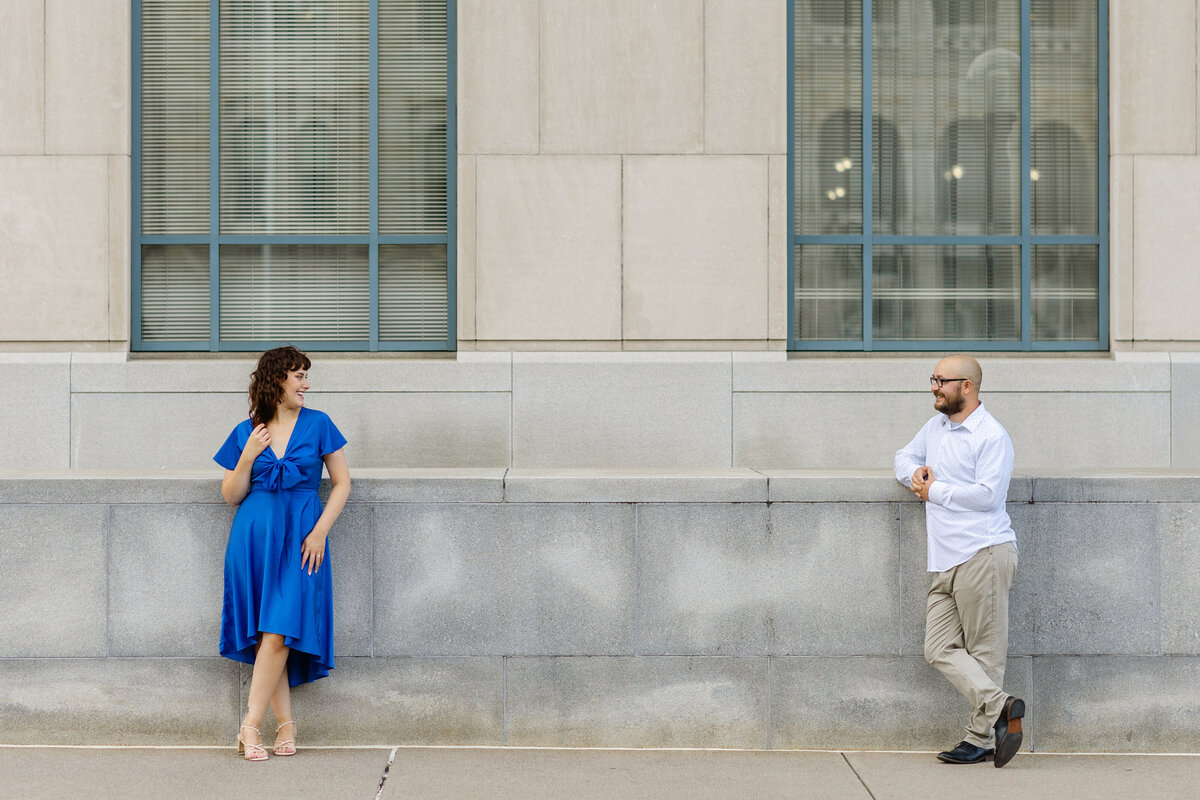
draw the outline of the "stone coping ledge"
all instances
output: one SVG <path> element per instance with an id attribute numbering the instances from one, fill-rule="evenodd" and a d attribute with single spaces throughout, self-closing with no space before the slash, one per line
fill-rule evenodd
<path id="1" fill-rule="evenodd" d="M 512 392 L 518 375 L 583 367 L 594 370 L 636 369 L 666 365 L 725 370 L 730 389 L 736 393 L 790 393 L 869 392 L 928 393 L 918 377 L 934 363 L 934 354 L 838 354 L 833 357 L 770 351 L 715 350 L 609 351 L 469 351 L 390 358 L 357 354 L 318 354 L 316 397 L 321 393 Z M 255 360 L 251 357 L 143 358 L 123 352 L 67 352 L 59 353 L 0 353 L 0 372 L 32 368 L 60 370 L 72 393 L 126 394 L 227 393 L 243 394 Z M 990 393 L 1067 392 L 1136 393 L 1173 391 L 1172 365 L 1196 363 L 1198 353 L 1165 351 L 1094 353 L 985 353 L 984 399 Z"/>
<path id="2" fill-rule="evenodd" d="M 716 470 L 570 470 L 414 468 L 410 469 L 354 469 L 352 503 L 629 503 L 918 502 L 887 470 L 858 471 L 779 470 L 740 468 Z M 52 472 L 0 471 L 0 504 L 223 503 L 219 490 L 219 479 L 212 471 L 163 473 L 77 470 Z M 1147 503 L 1200 502 L 1200 472 L 1128 471 L 1099 474 L 1015 475 L 1010 486 L 1008 502 Z"/>

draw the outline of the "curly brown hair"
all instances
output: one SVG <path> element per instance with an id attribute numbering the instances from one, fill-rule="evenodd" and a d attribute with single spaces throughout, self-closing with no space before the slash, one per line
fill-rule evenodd
<path id="1" fill-rule="evenodd" d="M 311 361 L 305 354 L 293 346 L 284 346 L 264 352 L 260 358 L 256 369 L 251 375 L 249 390 L 250 417 L 254 426 L 271 422 L 275 417 L 278 405 L 283 397 L 282 383 L 286 380 L 290 371 L 307 370 L 311 367 Z"/>

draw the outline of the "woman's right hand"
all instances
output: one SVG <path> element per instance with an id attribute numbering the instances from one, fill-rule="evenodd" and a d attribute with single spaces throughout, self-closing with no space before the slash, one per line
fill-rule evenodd
<path id="1" fill-rule="evenodd" d="M 243 451 L 243 456 L 249 456 L 251 460 L 255 459 L 270 445 L 270 435 L 265 424 L 260 424 L 254 428 L 249 437 Z"/>

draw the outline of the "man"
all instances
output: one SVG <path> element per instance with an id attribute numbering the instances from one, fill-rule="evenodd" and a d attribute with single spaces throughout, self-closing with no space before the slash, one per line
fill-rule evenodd
<path id="1" fill-rule="evenodd" d="M 907 445 L 895 454 L 894 475 L 925 502 L 927 525 L 927 570 L 934 574 L 927 598 L 925 656 L 972 705 L 966 738 L 951 750 L 937 754 L 942 762 L 957 764 L 981 763 L 994 756 L 994 765 L 1001 768 L 1018 752 L 1021 742 L 1025 702 L 1002 691 L 1008 641 L 1008 595 L 1018 565 L 1015 537 L 1005 506 L 1015 455 L 1007 432 L 984 407 L 978 396 L 982 375 L 980 364 L 968 355 L 951 355 L 938 362 L 930 379 L 936 413 Z"/>

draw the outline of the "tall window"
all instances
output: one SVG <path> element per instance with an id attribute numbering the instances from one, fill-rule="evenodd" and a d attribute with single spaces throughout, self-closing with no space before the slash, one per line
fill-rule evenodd
<path id="1" fill-rule="evenodd" d="M 1106 0 L 792 0 L 790 8 L 790 160 L 789 336 L 791 349 L 892 350 L 1064 350 L 1108 348 L 1107 287 Z"/>
<path id="2" fill-rule="evenodd" d="M 133 347 L 142 350 L 255 350 L 284 341 L 315 350 L 435 350 L 455 348 L 453 236 L 454 204 L 453 78 L 449 45 L 454 35 L 453 0 L 134 0 Z"/>

